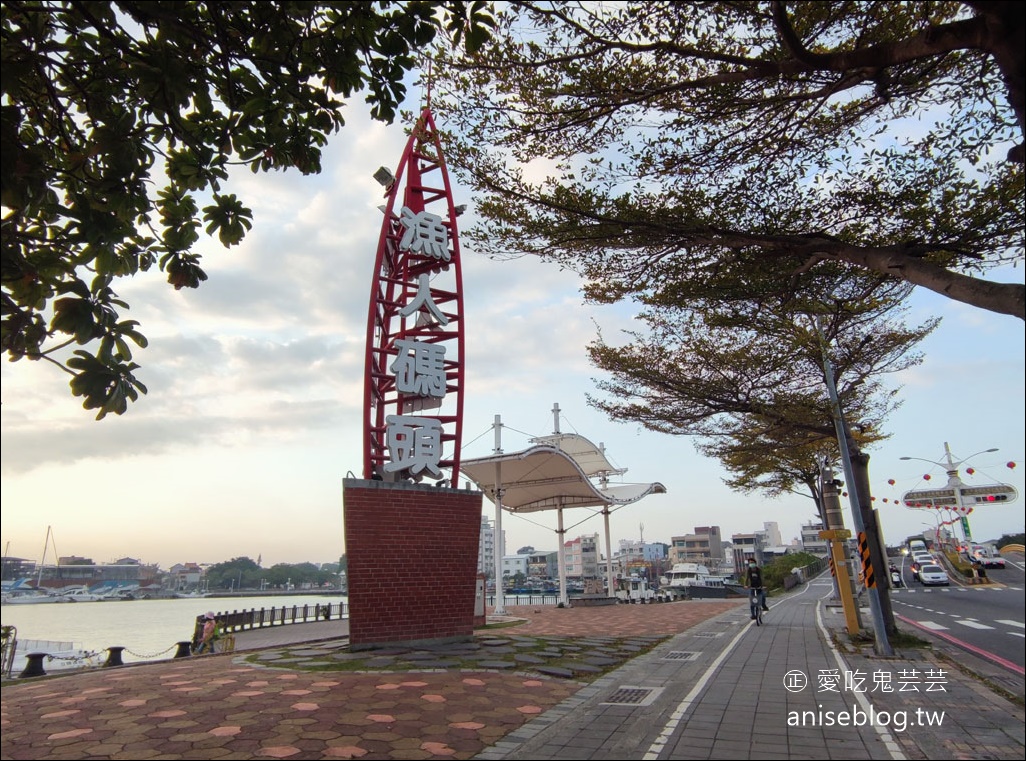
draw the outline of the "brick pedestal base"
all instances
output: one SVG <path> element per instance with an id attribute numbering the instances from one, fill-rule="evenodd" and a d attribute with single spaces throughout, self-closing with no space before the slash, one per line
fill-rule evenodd
<path id="1" fill-rule="evenodd" d="M 465 640 L 473 636 L 482 497 L 478 491 L 440 488 L 418 484 L 346 479 L 344 483 L 344 522 L 347 563 L 350 646 L 354 650 L 396 645 L 425 644 Z"/>

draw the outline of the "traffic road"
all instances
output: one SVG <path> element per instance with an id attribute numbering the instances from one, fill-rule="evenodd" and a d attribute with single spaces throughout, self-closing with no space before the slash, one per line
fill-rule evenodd
<path id="1" fill-rule="evenodd" d="M 961 585 L 953 580 L 950 587 L 925 587 L 911 578 L 907 562 L 902 570 L 906 587 L 891 591 L 894 613 L 910 620 L 923 629 L 937 633 L 949 641 L 955 640 L 957 644 L 1000 665 L 1003 661 L 1021 674 L 1026 666 L 1026 597 L 1023 593 L 1026 586 L 1023 556 L 1012 556 L 1004 569 L 988 569 L 987 573 L 992 583 L 985 585 Z"/>

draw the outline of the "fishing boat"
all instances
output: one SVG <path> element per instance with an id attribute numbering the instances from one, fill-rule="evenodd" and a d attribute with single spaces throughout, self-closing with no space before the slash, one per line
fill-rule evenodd
<path id="1" fill-rule="evenodd" d="M 728 590 L 728 576 L 711 572 L 707 566 L 699 563 L 686 562 L 674 564 L 669 572 L 660 579 L 661 590 L 670 594 L 676 599 L 705 597 L 718 598 L 726 597 Z"/>

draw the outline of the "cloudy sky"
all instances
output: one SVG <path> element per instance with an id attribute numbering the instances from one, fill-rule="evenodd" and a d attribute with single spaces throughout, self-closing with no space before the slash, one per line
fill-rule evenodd
<path id="1" fill-rule="evenodd" d="M 151 344 L 136 357 L 149 392 L 125 414 L 96 422 L 69 393 L 66 376 L 43 363 L 2 363 L 2 538 L 5 554 L 39 560 L 49 525 L 60 555 L 83 555 L 103 563 L 126 555 L 167 567 L 180 561 L 217 562 L 237 556 L 261 557 L 265 567 L 280 562 L 334 562 L 344 551 L 342 481 L 349 473 L 360 477 L 364 340 L 383 192 L 371 175 L 381 164 L 395 169 L 405 143 L 404 124 L 384 125 L 369 121 L 362 105 L 352 105 L 344 129 L 330 141 L 320 176 L 238 174 L 229 187 L 254 209 L 255 225 L 243 245 L 228 251 L 206 238 L 200 244 L 209 278 L 198 290 L 174 291 L 156 271 L 116 285 Z M 467 359 L 463 459 L 491 454 L 493 417 L 502 415 L 504 451 L 529 447 L 529 438 L 553 432 L 553 403 L 562 409 L 560 428 L 604 443 L 611 461 L 628 470 L 622 481 L 664 483 L 668 491 L 613 513 L 611 537 L 666 541 L 699 525 L 718 524 L 726 536 L 777 521 L 786 542 L 816 513 L 810 498 L 798 495 L 772 500 L 727 491 L 717 462 L 696 455 L 692 441 L 612 423 L 585 404 L 597 372 L 587 364 L 585 348 L 600 326 L 607 338 L 631 326 L 631 308 L 584 306 L 576 276 L 533 260 L 492 262 L 463 245 Z M 944 483 L 943 467 L 899 459 L 902 455 L 941 462 L 947 441 L 956 460 L 996 446 L 1000 451 L 973 456 L 968 484 L 1006 482 L 1023 491 L 1024 427 L 1024 327 L 1022 321 L 978 310 L 923 292 L 914 298 L 910 322 L 941 315 L 944 322 L 924 344 L 925 363 L 892 379 L 903 388 L 904 406 L 889 419 L 890 440 L 872 450 L 871 471 L 886 540 L 893 542 L 935 523 L 934 515 L 893 505 L 903 491 Z M 556 549 L 554 515 L 534 514 L 504 517 L 508 548 Z M 1023 507 L 1018 503 L 974 512 L 970 519 L 977 540 L 1024 528 Z M 568 536 L 602 531 L 601 518 L 582 508 L 567 512 Z M 471 206 L 460 227 L 474 224 L 473 199 L 453 176 L 455 203 Z M 1004 272 L 1004 280 L 1023 282 L 1022 269 Z"/>

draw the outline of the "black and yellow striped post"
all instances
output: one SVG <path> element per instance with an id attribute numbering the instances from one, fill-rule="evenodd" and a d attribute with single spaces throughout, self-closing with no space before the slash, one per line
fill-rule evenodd
<path id="1" fill-rule="evenodd" d="M 868 539 L 866 532 L 859 532 L 858 537 L 858 542 L 860 554 L 862 561 L 864 582 L 866 588 L 875 588 L 877 584 L 875 575 L 872 563 Z"/>
<path id="2" fill-rule="evenodd" d="M 848 571 L 844 548 L 852 533 L 848 529 L 821 530 L 818 537 L 828 541 L 830 549 L 830 562 L 831 572 L 836 576 L 838 591 L 840 596 L 849 634 L 855 635 L 860 632 L 857 608 Z"/>

